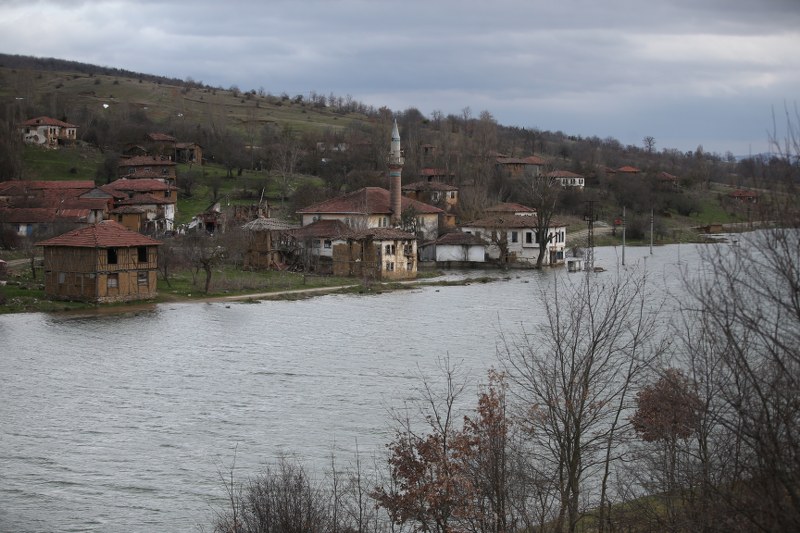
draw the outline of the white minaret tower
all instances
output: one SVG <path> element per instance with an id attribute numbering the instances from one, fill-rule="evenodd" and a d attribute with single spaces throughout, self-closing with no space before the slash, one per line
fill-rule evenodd
<path id="1" fill-rule="evenodd" d="M 401 206 L 401 196 L 402 168 L 404 164 L 404 159 L 400 145 L 400 137 L 396 119 L 393 125 L 390 153 L 388 157 L 390 192 L 390 205 L 392 212 L 391 220 L 393 225 L 397 225 L 400 223 L 402 207 Z"/>

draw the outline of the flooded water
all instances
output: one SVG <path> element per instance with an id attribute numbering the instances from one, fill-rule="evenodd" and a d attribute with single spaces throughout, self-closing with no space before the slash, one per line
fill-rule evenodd
<path id="1" fill-rule="evenodd" d="M 387 411 L 412 397 L 421 375 L 438 377 L 437 359 L 447 355 L 471 376 L 470 402 L 488 367 L 495 366 L 499 331 L 514 334 L 542 319 L 538 288 L 555 276 L 581 276 L 559 269 L 491 274 L 509 280 L 448 287 L 431 287 L 371 296 L 335 295 L 294 302 L 165 304 L 131 312 L 88 316 L 33 314 L 0 316 L 0 531 L 193 531 L 206 524 L 223 495 L 218 471 L 227 471 L 236 455 L 236 471 L 245 476 L 281 454 L 292 453 L 311 465 L 325 466 L 332 453 L 347 460 L 357 446 L 362 453 L 380 455 L 391 431 Z M 651 257 L 646 248 L 627 248 L 627 265 L 645 264 L 662 291 L 680 287 L 678 265 L 696 262 L 698 253 L 693 245 L 659 247 Z M 618 265 L 620 249 L 602 248 L 596 250 L 596 264 L 614 272 Z"/>

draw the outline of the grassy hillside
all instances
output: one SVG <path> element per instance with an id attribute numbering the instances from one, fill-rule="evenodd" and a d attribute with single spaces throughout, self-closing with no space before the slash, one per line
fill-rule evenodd
<path id="1" fill-rule="evenodd" d="M 211 88 L 189 84 L 171 83 L 136 77 L 62 71 L 11 68 L 0 66 L 0 101 L 15 106 L 20 117 L 26 117 L 33 112 L 70 120 L 84 108 L 94 111 L 125 116 L 135 112 L 143 112 L 152 122 L 168 124 L 180 121 L 189 124 L 207 124 L 211 122 L 238 130 L 242 133 L 252 127 L 259 128 L 266 123 L 287 124 L 298 132 L 345 128 L 352 123 L 366 121 L 366 116 L 355 114 L 338 114 L 329 108 L 317 106 L 305 101 L 297 101 L 287 95 L 280 96 Z"/>

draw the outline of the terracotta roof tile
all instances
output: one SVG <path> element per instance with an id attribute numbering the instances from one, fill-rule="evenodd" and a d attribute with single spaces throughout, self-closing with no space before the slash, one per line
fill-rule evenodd
<path id="1" fill-rule="evenodd" d="M 501 203 L 490 207 L 485 210 L 488 213 L 508 213 L 525 212 L 534 214 L 536 213 L 536 209 L 517 203 Z"/>
<path id="2" fill-rule="evenodd" d="M 367 187 L 305 208 L 297 211 L 298 214 L 380 214 L 393 214 L 390 205 L 390 191 L 379 187 Z M 441 209 L 403 196 L 401 200 L 401 209 L 404 211 L 410 208 L 421 214 L 437 214 L 443 212 Z"/>
<path id="3" fill-rule="evenodd" d="M 158 197 L 152 194 L 146 193 L 137 193 L 129 198 L 119 201 L 117 205 L 149 205 L 156 204 L 154 205 L 174 204 L 174 201 L 163 197 Z"/>
<path id="4" fill-rule="evenodd" d="M 114 220 L 106 220 L 86 227 L 74 230 L 53 238 L 38 242 L 37 245 L 46 246 L 65 246 L 98 248 L 160 245 L 161 242 L 133 231 L 129 230 Z"/>
<path id="5" fill-rule="evenodd" d="M 623 166 L 617 169 L 616 168 L 616 172 L 623 173 L 639 173 L 642 171 L 641 170 L 635 167 L 631 166 Z"/>
<path id="6" fill-rule="evenodd" d="M 52 126 L 68 128 L 77 128 L 77 126 L 73 124 L 67 123 L 50 117 L 44 116 L 34 118 L 30 119 L 22 123 L 23 126 L 37 126 L 41 125 L 48 126 Z"/>
<path id="7" fill-rule="evenodd" d="M 130 179 L 122 178 L 101 187 L 102 190 L 111 193 L 116 191 L 133 192 L 144 192 L 159 191 L 176 190 L 176 187 L 159 180 L 153 179 Z"/>
<path id="8" fill-rule="evenodd" d="M 481 245 L 485 243 L 481 238 L 473 234 L 466 233 L 459 231 L 446 233 L 433 242 L 438 245 Z"/>
<path id="9" fill-rule="evenodd" d="M 0 221 L 11 223 L 50 223 L 55 220 L 56 212 L 56 208 L 6 208 L 0 210 Z"/>
<path id="10" fill-rule="evenodd" d="M 544 175 L 547 177 L 554 178 L 584 178 L 584 176 L 570 171 L 564 170 L 555 170 Z"/>
<path id="11" fill-rule="evenodd" d="M 313 238 L 337 238 L 351 231 L 349 227 L 343 222 L 339 220 L 320 220 L 308 225 L 287 231 L 289 234 L 298 239 Z"/>

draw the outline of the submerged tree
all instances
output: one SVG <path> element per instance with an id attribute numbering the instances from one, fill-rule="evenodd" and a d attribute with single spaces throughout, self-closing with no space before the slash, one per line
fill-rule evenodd
<path id="1" fill-rule="evenodd" d="M 634 382 L 660 350 L 656 332 L 659 305 L 647 302 L 648 293 L 645 276 L 621 274 L 610 280 L 597 279 L 589 273 L 574 285 L 555 279 L 552 297 L 543 290 L 542 297 L 546 320 L 517 343 L 506 346 L 506 357 L 520 410 L 520 423 L 528 427 L 530 467 L 536 471 L 534 477 L 550 481 L 543 490 L 550 490 L 557 506 L 551 523 L 553 531 L 575 531 L 584 505 L 588 502 L 599 509 L 600 531 L 605 527 L 610 500 L 608 484 L 620 455 L 621 434 Z"/>

